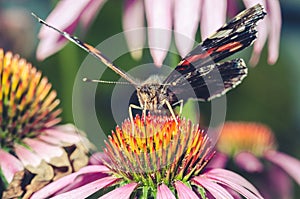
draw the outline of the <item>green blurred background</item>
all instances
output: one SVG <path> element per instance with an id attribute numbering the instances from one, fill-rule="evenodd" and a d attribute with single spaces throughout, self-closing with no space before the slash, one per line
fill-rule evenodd
<path id="1" fill-rule="evenodd" d="M 254 68 L 249 68 L 249 74 L 242 84 L 227 95 L 227 113 L 226 120 L 243 121 L 254 121 L 266 124 L 275 132 L 279 145 L 279 150 L 300 159 L 300 60 L 300 0 L 286 0 L 281 2 L 283 22 L 279 62 L 272 66 L 267 64 L 267 49 L 265 48 L 258 65 Z M 37 34 L 40 27 L 39 23 L 31 17 L 30 12 L 34 12 L 45 19 L 55 5 L 56 1 L 20 0 L 12 0 L 10 1 L 0 1 L 0 47 L 20 54 L 39 68 L 52 84 L 61 101 L 63 123 L 73 122 L 72 107 L 72 92 L 74 80 L 81 63 L 86 56 L 85 52 L 73 44 L 69 44 L 61 51 L 41 62 L 37 61 L 35 57 L 35 49 L 38 42 Z M 111 0 L 106 3 L 91 26 L 87 31 L 79 29 L 75 34 L 90 44 L 96 44 L 122 31 L 122 17 L 123 1 Z M 96 94 L 96 111 L 108 117 L 101 117 L 100 125 L 107 134 L 116 127 L 110 110 L 110 98 L 113 86 L 101 84 L 97 87 L 102 90 Z M 128 53 L 116 60 L 114 64 L 122 66 L 125 71 L 139 64 L 152 62 L 148 50 L 144 50 L 143 60 L 137 61 L 133 60 Z M 105 70 L 106 80 L 117 80 L 120 78 L 110 70 Z M 252 49 L 248 49 L 234 57 L 240 56 L 249 61 Z M 166 62 L 174 66 L 179 58 L 171 55 L 167 57 Z M 209 114 L 209 105 L 202 105 L 203 115 Z M 296 194 L 300 198 L 300 188 L 296 186 Z M 201 33 L 197 33 L 197 42 Z M 93 139 L 94 144 L 98 141 Z"/>

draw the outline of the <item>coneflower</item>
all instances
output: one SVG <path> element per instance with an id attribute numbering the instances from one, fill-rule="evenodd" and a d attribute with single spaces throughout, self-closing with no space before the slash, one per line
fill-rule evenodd
<path id="1" fill-rule="evenodd" d="M 58 116 L 61 111 L 58 107 L 59 101 L 56 97 L 56 92 L 51 90 L 51 86 L 46 77 L 42 77 L 42 73 L 25 60 L 18 55 L 14 55 L 10 52 L 4 53 L 0 48 L 0 184 L 1 182 L 0 195 L 4 198 L 29 198 L 32 193 L 38 190 L 50 182 L 79 169 L 87 164 L 88 160 L 87 153 L 90 145 L 83 134 L 78 131 L 73 125 L 57 125 L 61 120 Z"/>
<path id="2" fill-rule="evenodd" d="M 226 122 L 224 126 L 220 137 L 217 146 L 219 152 L 214 160 L 210 162 L 210 166 L 219 167 L 230 167 L 227 166 L 231 159 L 235 166 L 241 170 L 246 172 L 252 178 L 252 182 L 257 184 L 262 195 L 267 199 L 271 199 L 293 198 L 292 194 L 293 188 L 289 178 L 292 177 L 300 186 L 300 161 L 284 153 L 277 151 L 277 146 L 276 139 L 271 129 L 265 125 L 259 123 L 249 122 Z"/>
<path id="3" fill-rule="evenodd" d="M 115 131 L 109 137 L 104 148 L 104 152 L 96 154 L 91 161 L 94 165 L 86 166 L 77 172 L 62 178 L 48 185 L 34 194 L 32 198 L 46 198 L 50 197 L 57 198 L 85 198 L 94 194 L 102 199 L 115 198 L 155 198 L 162 199 L 189 198 L 193 199 L 198 198 L 222 198 L 231 199 L 233 197 L 228 190 L 233 190 L 247 198 L 262 198 L 256 189 L 247 181 L 237 174 L 225 169 L 205 169 L 208 162 L 213 158 L 214 152 L 212 148 L 211 142 L 205 131 L 200 129 L 198 125 L 194 125 L 189 121 L 182 119 L 165 116 L 157 116 L 147 115 L 145 122 L 137 116 L 134 120 L 134 130 L 130 120 L 125 120 L 121 127 L 117 127 Z"/>

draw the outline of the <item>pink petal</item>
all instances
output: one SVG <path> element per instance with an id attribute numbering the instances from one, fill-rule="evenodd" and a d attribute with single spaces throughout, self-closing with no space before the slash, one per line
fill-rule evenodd
<path id="1" fill-rule="evenodd" d="M 54 199 L 58 199 L 73 198 L 75 195 L 76 197 L 77 198 L 86 198 L 94 193 L 95 193 L 101 189 L 104 188 L 108 187 L 115 183 L 118 179 L 114 177 L 109 176 L 101 179 L 99 179 L 88 184 L 82 186 L 78 188 L 68 192 L 61 194 L 58 195 L 54 197 L 51 198 Z"/>
<path id="2" fill-rule="evenodd" d="M 46 21 L 48 23 L 63 31 L 71 33 L 74 31 L 76 26 L 78 25 L 79 19 L 83 11 L 89 4 L 91 0 L 85 0 L 79 1 L 75 3 L 71 0 L 65 0 L 63 1 L 59 1 L 54 9 L 47 18 Z M 39 35 L 40 41 L 37 48 L 37 55 L 36 55 L 38 59 L 42 60 L 53 54 L 59 50 L 65 45 L 67 41 L 58 33 L 45 26 L 42 26 Z"/>
<path id="3" fill-rule="evenodd" d="M 242 195 L 247 198 L 263 198 L 255 187 L 249 182 L 245 179 L 239 175 L 231 171 L 223 169 L 212 169 L 205 173 L 205 177 L 209 178 L 220 184 L 222 184 L 234 190 Z"/>
<path id="4" fill-rule="evenodd" d="M 221 199 L 233 199 L 232 195 L 224 188 L 216 183 L 207 179 L 204 177 L 197 176 L 199 177 L 193 177 L 193 182 L 194 182 L 204 188 L 209 192 L 216 198 Z"/>
<path id="5" fill-rule="evenodd" d="M 24 168 L 21 162 L 14 156 L 1 149 L 0 150 L 0 169 L 2 172 L 4 176 L 8 183 L 10 183 L 11 182 L 13 178 L 15 173 L 24 169 Z"/>
<path id="6" fill-rule="evenodd" d="M 275 164 L 281 168 L 286 172 L 300 185 L 300 161 L 297 159 L 283 153 L 282 153 L 275 151 L 269 151 L 264 154 L 265 158 Z"/>
<path id="7" fill-rule="evenodd" d="M 238 12 L 238 6 L 236 2 L 236 0 L 227 0 L 227 14 L 229 18 L 233 18 Z"/>
<path id="8" fill-rule="evenodd" d="M 58 145 L 64 143 L 70 143 L 75 144 L 83 141 L 83 138 L 79 131 L 72 125 L 61 125 L 57 127 L 44 130 L 44 135 L 39 137 L 41 138 L 41 139 L 48 142 L 49 139 L 49 143 Z M 46 137 L 47 136 L 51 137 L 51 139 Z"/>
<path id="9" fill-rule="evenodd" d="M 139 0 L 126 0 L 125 2 L 125 6 L 123 14 L 123 27 L 125 36 L 128 46 L 128 47 L 133 58 L 137 60 L 141 58 L 145 41 L 145 34 L 146 34 L 143 28 L 144 26 L 144 8 L 143 1 Z"/>
<path id="10" fill-rule="evenodd" d="M 216 152 L 218 153 L 215 153 L 214 157 L 211 159 L 206 167 L 211 168 L 225 168 L 228 160 L 228 156 L 225 154 L 220 152 Z"/>
<path id="11" fill-rule="evenodd" d="M 266 18 L 259 22 L 257 27 L 258 33 L 257 38 L 254 44 L 253 51 L 253 53 L 250 60 L 251 65 L 254 66 L 258 63 L 260 56 L 261 53 L 266 41 L 268 34 L 268 15 Z M 266 1 L 264 0 L 254 0 L 256 1 L 250 0 L 243 0 L 244 3 L 247 9 L 257 4 L 259 4 L 263 5 L 264 8 L 266 8 Z"/>
<path id="12" fill-rule="evenodd" d="M 15 144 L 15 152 L 18 157 L 21 161 L 25 167 L 29 165 L 33 167 L 36 167 L 40 165 L 42 161 L 41 157 L 40 157 L 36 154 L 23 146 L 19 145 L 20 144 Z"/>
<path id="13" fill-rule="evenodd" d="M 71 0 L 65 0 L 63 1 L 59 1 L 56 6 L 49 15 L 46 20 L 47 23 L 54 25 L 59 29 L 64 30 L 69 26 L 75 22 L 73 21 L 77 21 L 81 13 L 92 0 L 83 0 L 77 3 L 75 3 Z M 42 27 L 39 34 L 40 37 L 46 37 L 49 33 L 49 28 L 42 26 Z"/>
<path id="14" fill-rule="evenodd" d="M 135 183 L 130 183 L 121 187 L 117 188 L 112 191 L 111 191 L 108 193 L 99 198 L 100 199 L 110 199 L 114 198 L 118 199 L 120 198 L 125 199 L 130 198 L 130 196 L 136 187 L 137 187 L 138 183 L 137 183 L 133 182 Z"/>
<path id="15" fill-rule="evenodd" d="M 226 0 L 203 0 L 202 9 L 202 15 L 200 24 L 201 30 L 201 34 L 202 40 L 206 39 L 208 37 L 221 27 L 225 22 L 226 18 L 227 2 Z"/>
<path id="16" fill-rule="evenodd" d="M 280 4 L 278 0 L 267 0 L 267 7 L 269 15 L 269 21 L 270 25 L 269 26 L 270 30 L 269 31 L 268 50 L 269 50 L 268 55 L 268 62 L 269 64 L 273 64 L 277 61 L 279 54 L 280 35 L 281 31 L 281 26 L 282 22 L 281 19 L 281 15 Z"/>
<path id="17" fill-rule="evenodd" d="M 96 16 L 99 11 L 106 2 L 108 0 L 90 0 L 89 4 L 87 5 L 82 13 L 82 14 L 80 18 L 80 22 L 81 20 L 84 29 L 87 29 L 88 27 Z"/>
<path id="18" fill-rule="evenodd" d="M 181 181 L 177 181 L 173 184 L 175 184 L 175 187 L 178 194 L 178 198 L 183 199 L 193 199 L 198 198 L 198 197 L 194 191 L 188 187 L 183 183 Z"/>
<path id="19" fill-rule="evenodd" d="M 264 197 L 269 196 L 268 198 L 276 198 L 287 198 L 285 199 L 293 198 L 293 187 L 292 180 L 287 174 L 284 170 L 276 165 L 271 165 L 268 167 L 267 174 L 267 178 L 268 179 L 264 178 L 264 187 L 260 186 L 260 189 Z"/>
<path id="20" fill-rule="evenodd" d="M 73 133 L 76 132 L 74 133 L 78 133 L 78 129 L 72 124 L 66 124 L 62 125 L 58 125 L 52 128 L 53 129 L 54 129 L 58 131 Z"/>
<path id="21" fill-rule="evenodd" d="M 171 191 L 165 184 L 162 184 L 158 186 L 157 191 L 156 199 L 176 199 L 176 198 Z"/>
<path id="22" fill-rule="evenodd" d="M 34 150 L 37 155 L 38 155 L 47 162 L 49 163 L 51 160 L 53 158 L 62 156 L 64 152 L 62 148 L 56 146 L 50 145 L 44 142 L 34 139 L 25 138 L 24 141 L 32 150 Z"/>
<path id="23" fill-rule="evenodd" d="M 170 44 L 171 40 L 172 16 L 172 0 L 163 0 L 165 1 L 157 0 L 145 0 L 145 7 L 148 26 L 148 30 L 149 42 L 150 52 L 153 58 L 154 62 L 157 66 L 161 66 L 167 54 Z"/>
<path id="24" fill-rule="evenodd" d="M 78 176 L 72 181 L 72 183 L 62 188 L 62 189 L 55 193 L 55 195 L 58 195 L 78 188 L 84 185 L 88 184 L 92 182 L 109 176 L 110 175 L 106 173 L 102 173 L 96 172 L 98 173 L 90 173 Z"/>
<path id="25" fill-rule="evenodd" d="M 89 160 L 89 164 L 92 165 L 102 165 L 103 163 L 103 161 L 108 162 L 110 162 L 110 158 L 104 153 L 102 152 L 98 152 L 93 154 L 92 155 Z"/>
<path id="26" fill-rule="evenodd" d="M 254 6 L 258 4 L 261 4 L 265 9 L 266 7 L 266 1 L 264 0 L 243 0 L 243 2 L 246 8 L 249 8 Z"/>
<path id="27" fill-rule="evenodd" d="M 59 1 L 55 8 L 46 19 L 46 22 L 54 26 L 59 29 L 65 31 L 70 29 L 72 33 L 77 25 L 79 16 L 80 16 L 81 12 L 86 6 L 90 2 L 87 0 L 81 1 L 75 4 L 70 0 Z M 36 55 L 38 59 L 42 60 L 58 51 L 68 42 L 64 39 L 62 39 L 60 34 L 56 32 L 45 26 L 42 26 L 40 30 L 39 35 L 40 41 L 37 48 L 37 55 Z"/>
<path id="28" fill-rule="evenodd" d="M 67 43 L 67 41 L 65 40 L 60 40 L 60 35 L 52 30 L 48 30 L 50 31 L 47 37 L 41 38 L 37 47 L 36 54 L 37 59 L 39 60 L 43 60 L 48 57 L 55 53 L 64 47 Z"/>
<path id="29" fill-rule="evenodd" d="M 60 190 L 69 185 L 72 184 L 77 177 L 85 174 L 96 173 L 101 173 L 101 172 L 105 173 L 109 171 L 109 170 L 107 167 L 103 166 L 99 166 L 91 165 L 93 166 L 88 166 L 84 167 L 77 172 L 71 174 L 61 178 L 51 183 L 40 190 L 34 193 L 31 198 L 32 199 L 46 198 L 49 197 Z"/>
<path id="30" fill-rule="evenodd" d="M 180 0 L 175 0 L 174 3 L 174 23 L 175 39 L 176 45 L 180 55 L 182 57 L 186 56 L 188 52 L 190 52 L 194 45 L 195 35 L 197 31 L 200 18 L 201 10 L 201 4 L 202 0 L 191 0 L 188 2 Z"/>
<path id="31" fill-rule="evenodd" d="M 242 169 L 243 169 L 248 172 L 262 172 L 264 166 L 263 165 L 257 157 L 251 153 L 247 152 L 242 152 L 238 154 L 237 154 L 234 158 L 235 163 Z"/>

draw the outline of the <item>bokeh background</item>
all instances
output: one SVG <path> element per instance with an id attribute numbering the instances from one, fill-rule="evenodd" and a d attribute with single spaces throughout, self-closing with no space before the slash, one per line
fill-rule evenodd
<path id="1" fill-rule="evenodd" d="M 283 22 L 281 38 L 280 56 L 278 61 L 274 66 L 267 65 L 267 48 L 263 51 L 259 64 L 254 68 L 249 68 L 248 76 L 241 85 L 227 95 L 227 111 L 226 120 L 241 121 L 251 121 L 260 122 L 270 126 L 275 133 L 279 144 L 279 150 L 300 159 L 300 0 L 286 0 L 281 2 Z M 72 91 L 75 77 L 81 63 L 86 56 L 85 52 L 73 44 L 69 44 L 61 51 L 41 62 L 36 60 L 35 52 L 38 41 L 37 35 L 40 25 L 29 13 L 34 12 L 45 19 L 55 5 L 56 1 L 22 0 L 15 0 L 5 1 L 1 0 L 0 5 L 0 47 L 18 53 L 39 68 L 49 79 L 61 100 L 62 115 L 63 123 L 73 122 L 72 105 Z M 103 6 L 96 19 L 88 30 L 79 29 L 75 34 L 90 44 L 97 44 L 115 34 L 122 32 L 122 1 L 110 0 Z M 106 115 L 98 120 L 105 133 L 110 133 L 115 126 L 110 108 L 110 97 L 113 89 L 112 85 L 100 84 L 96 97 L 96 109 L 99 115 Z M 125 71 L 143 63 L 149 63 L 151 59 L 149 51 L 145 49 L 141 61 L 134 61 L 128 53 L 115 61 L 115 65 L 120 65 Z M 113 72 L 107 69 L 104 76 L 106 80 L 118 81 L 119 77 Z M 203 124 L 207 123 L 205 118 L 209 113 L 209 105 L 201 103 Z M 175 66 L 180 57 L 169 55 L 164 63 Z M 232 57 L 242 57 L 246 60 L 250 60 L 251 48 Z M 300 198 L 300 188 L 295 186 L 296 198 Z M 197 33 L 197 41 L 200 42 L 200 33 Z M 100 63 L 98 67 L 104 67 Z M 94 144 L 98 141 L 93 139 Z"/>

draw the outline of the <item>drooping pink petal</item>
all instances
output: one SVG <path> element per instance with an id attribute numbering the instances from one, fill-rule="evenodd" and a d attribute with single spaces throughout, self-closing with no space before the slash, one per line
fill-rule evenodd
<path id="1" fill-rule="evenodd" d="M 59 1 L 56 6 L 49 15 L 45 21 L 50 24 L 54 25 L 59 29 L 63 30 L 67 29 L 70 25 L 74 23 L 74 21 L 77 21 L 81 14 L 81 13 L 92 0 L 83 0 L 77 3 L 75 3 L 71 0 L 65 0 L 63 1 Z M 40 31 L 39 36 L 44 37 L 46 37 L 49 33 L 49 28 L 42 26 L 41 30 Z"/>
<path id="2" fill-rule="evenodd" d="M 176 45 L 180 55 L 182 57 L 186 56 L 188 52 L 190 52 L 192 48 L 193 48 L 195 35 L 197 31 L 199 24 L 200 17 L 201 11 L 201 4 L 202 0 L 191 0 L 187 2 L 186 1 L 178 0 L 174 0 L 174 23 L 175 39 Z"/>
<path id="3" fill-rule="evenodd" d="M 96 172 L 98 173 L 90 173 L 82 175 L 77 176 L 72 182 L 72 183 L 62 188 L 62 189 L 55 193 L 55 195 L 57 195 L 63 193 L 68 192 L 72 190 L 76 189 L 82 186 L 90 183 L 99 179 L 101 179 L 109 176 L 110 175 L 106 173 L 102 173 Z"/>
<path id="4" fill-rule="evenodd" d="M 53 129 L 59 131 L 72 133 L 76 132 L 77 134 L 78 130 L 73 124 L 64 124 L 62 125 L 58 125 L 52 128 Z"/>
<path id="5" fill-rule="evenodd" d="M 130 196 L 136 187 L 137 187 L 138 183 L 133 182 L 123 186 L 115 189 L 104 195 L 99 198 L 100 199 L 109 199 L 116 198 L 116 199 L 120 198 L 125 199 L 129 199 L 130 197 Z"/>
<path id="6" fill-rule="evenodd" d="M 233 18 L 238 12 L 238 6 L 236 0 L 227 0 L 227 14 L 229 18 Z"/>
<path id="7" fill-rule="evenodd" d="M 24 169 L 23 165 L 22 164 L 17 158 L 12 155 L 1 149 L 0 150 L 0 169 L 2 172 L 4 176 L 8 183 L 10 183 L 11 182 L 13 178 L 15 173 Z"/>
<path id="8" fill-rule="evenodd" d="M 276 198 L 287 199 L 294 198 L 293 195 L 293 187 L 292 180 L 285 171 L 276 165 L 270 165 L 268 168 L 267 172 L 267 176 L 264 176 L 264 179 L 262 180 L 264 184 L 259 187 L 262 194 L 265 198 Z"/>
<path id="9" fill-rule="evenodd" d="M 36 139 L 25 138 L 24 141 L 31 149 L 35 151 L 36 154 L 47 162 L 50 162 L 52 158 L 58 157 L 62 156 L 64 152 L 62 148 L 60 147 L 55 146 L 47 144 L 47 143 L 40 141 Z"/>
<path id="10" fill-rule="evenodd" d="M 59 145 L 61 143 L 78 143 L 83 141 L 83 138 L 75 128 L 73 125 L 61 125 L 61 126 L 44 130 L 44 136 L 40 136 L 40 138 L 47 142 L 50 142 L 51 144 L 55 144 Z M 53 139 L 47 138 L 45 137 L 48 136 L 52 138 Z"/>
<path id="11" fill-rule="evenodd" d="M 268 16 L 259 22 L 257 27 L 258 33 L 257 38 L 254 44 L 253 51 L 250 61 L 251 65 L 254 66 L 258 63 L 260 56 L 261 53 L 267 39 L 268 33 L 268 22 L 269 24 Z M 257 4 L 261 4 L 265 9 L 266 7 L 266 1 L 264 0 L 254 0 L 256 1 L 250 0 L 243 0 L 244 3 L 247 9 Z"/>
<path id="12" fill-rule="evenodd" d="M 257 27 L 258 33 L 257 39 L 254 43 L 253 48 L 253 52 L 252 54 L 249 63 L 250 61 L 251 66 L 253 66 L 257 65 L 258 61 L 259 61 L 262 50 L 266 42 L 268 34 L 268 22 L 269 20 L 267 16 L 266 18 L 262 20 L 262 21 L 258 23 Z"/>
<path id="13" fill-rule="evenodd" d="M 68 143 L 75 144 L 79 142 L 83 142 L 84 140 L 84 136 L 80 136 L 83 134 L 77 129 L 76 129 L 74 125 L 70 124 L 67 124 L 63 125 L 59 125 L 52 128 L 46 129 L 43 132 L 43 133 L 38 136 L 39 139 L 51 144 L 59 146 L 64 146 L 65 143 Z"/>
<path id="14" fill-rule="evenodd" d="M 251 173 L 254 172 L 260 172 L 262 171 L 264 166 L 263 165 L 257 157 L 251 153 L 247 152 L 242 152 L 238 154 L 234 157 L 234 159 L 235 163 L 242 169 L 246 171 Z"/>
<path id="15" fill-rule="evenodd" d="M 142 49 L 144 45 L 145 41 L 145 36 L 144 21 L 144 6 L 143 1 L 137 0 L 126 0 L 125 2 L 125 6 L 123 14 L 123 26 L 124 32 L 128 47 L 130 51 L 132 57 L 137 60 L 141 58 L 143 50 Z"/>
<path id="16" fill-rule="evenodd" d="M 99 179 L 88 184 L 86 184 L 78 188 L 68 192 L 52 197 L 52 199 L 60 199 L 71 198 L 75 196 L 77 197 L 75 198 L 86 198 L 96 192 L 103 188 L 109 187 L 110 186 L 115 183 L 118 179 L 114 177 L 110 176 L 100 179 Z"/>
<path id="17" fill-rule="evenodd" d="M 87 29 L 88 27 L 94 19 L 99 11 L 106 2 L 108 0 L 90 0 L 90 1 L 85 8 L 82 13 L 80 17 L 80 21 L 82 24 L 84 29 Z"/>
<path id="18" fill-rule="evenodd" d="M 193 199 L 198 198 L 198 197 L 194 191 L 188 187 L 183 183 L 181 181 L 177 181 L 173 184 L 175 184 L 175 187 L 178 194 L 178 198 L 183 199 Z"/>
<path id="19" fill-rule="evenodd" d="M 40 37 L 40 39 L 36 52 L 36 56 L 38 60 L 43 60 L 48 57 L 55 53 L 61 49 L 66 45 L 67 41 L 65 40 L 60 39 L 60 35 L 59 34 L 55 32 L 50 30 L 52 32 L 49 32 L 48 36 L 43 38 Z"/>
<path id="20" fill-rule="evenodd" d="M 300 162 L 299 160 L 288 155 L 280 152 L 274 151 L 267 151 L 264 155 L 266 159 L 270 161 L 275 164 L 281 168 L 286 172 L 300 185 Z"/>
<path id="21" fill-rule="evenodd" d="M 226 186 L 241 194 L 242 195 L 247 198 L 255 198 L 255 199 L 259 198 L 263 198 L 255 187 L 249 182 L 245 179 L 239 175 L 231 171 L 223 169 L 212 169 L 203 174 L 206 177 L 211 179 L 218 183 Z"/>
<path id="22" fill-rule="evenodd" d="M 18 144 L 15 144 L 15 152 L 18 157 L 21 161 L 25 167 L 29 165 L 33 167 L 36 167 L 40 165 L 42 161 L 42 158 L 38 156 L 38 155 L 31 151 L 27 148 Z"/>
<path id="23" fill-rule="evenodd" d="M 77 177 L 85 174 L 96 173 L 105 173 L 109 171 L 110 170 L 106 167 L 101 165 L 100 166 L 96 165 L 91 165 L 93 166 L 88 166 L 84 167 L 77 172 L 71 174 L 63 177 L 51 183 L 40 190 L 34 193 L 31 198 L 33 199 L 46 198 L 50 196 L 59 191 L 70 184 L 72 184 Z"/>
<path id="24" fill-rule="evenodd" d="M 229 188 L 226 188 L 226 189 L 234 199 L 244 199 L 244 197 L 240 195 L 240 194 L 233 190 Z"/>
<path id="25" fill-rule="evenodd" d="M 158 186 L 157 191 L 156 199 L 176 199 L 176 198 L 171 191 L 165 184 L 162 184 Z"/>
<path id="26" fill-rule="evenodd" d="M 281 13 L 280 4 L 278 0 L 267 0 L 267 10 L 269 14 L 269 20 L 270 26 L 269 24 L 270 31 L 269 29 L 268 49 L 268 63 L 270 64 L 274 64 L 277 60 L 279 55 L 279 51 L 280 37 L 282 20 L 281 19 Z"/>
<path id="27" fill-rule="evenodd" d="M 170 44 L 171 40 L 172 26 L 172 0 L 163 0 L 165 1 L 157 0 L 145 0 L 145 5 L 146 15 L 148 26 L 148 34 L 149 38 L 148 39 L 150 50 L 151 55 L 153 58 L 154 62 L 157 66 L 161 66 L 167 54 Z"/>
<path id="28" fill-rule="evenodd" d="M 216 198 L 221 199 L 233 199 L 233 198 L 229 192 L 223 187 L 212 181 L 206 178 L 200 177 L 202 176 L 198 176 L 193 178 L 193 182 L 194 182 L 204 188 L 209 192 Z"/>
<path id="29" fill-rule="evenodd" d="M 65 0 L 63 1 L 59 1 L 54 9 L 47 18 L 46 22 L 52 25 L 61 30 L 66 31 L 72 33 L 77 25 L 82 11 L 86 7 L 90 0 L 85 0 L 75 3 L 71 0 Z M 67 41 L 61 37 L 62 36 L 58 33 L 45 26 L 42 26 L 39 33 L 40 42 L 39 42 L 36 55 L 38 59 L 42 60 L 53 54 L 59 50 L 65 45 Z"/>
<path id="30" fill-rule="evenodd" d="M 76 3 L 70 0 L 65 0 L 63 1 L 59 1 L 54 9 L 47 18 L 46 21 L 48 23 L 63 31 L 65 31 L 72 34 L 78 25 L 79 21 L 82 20 L 84 27 L 88 25 L 96 13 L 98 9 L 102 6 L 105 0 L 83 0 Z M 36 55 L 38 59 L 42 60 L 53 54 L 62 48 L 68 41 L 58 33 L 45 26 L 42 26 L 39 35 L 40 41 L 38 45 Z"/>
<path id="31" fill-rule="evenodd" d="M 89 164 L 92 165 L 102 165 L 103 163 L 103 161 L 108 162 L 110 162 L 110 158 L 104 153 L 102 152 L 98 152 L 93 154 L 92 155 L 89 160 Z"/>
<path id="32" fill-rule="evenodd" d="M 227 0 L 203 0 L 202 7 L 202 13 L 200 22 L 201 34 L 202 40 L 206 39 L 208 37 L 212 34 L 225 23 L 226 17 L 227 4 Z"/>

